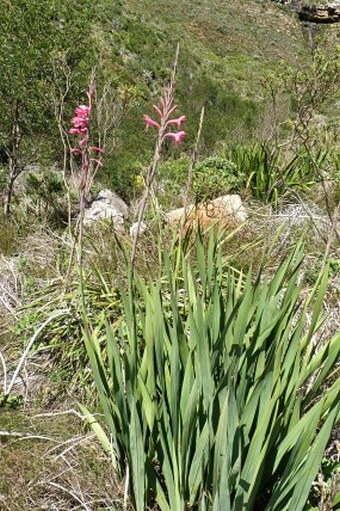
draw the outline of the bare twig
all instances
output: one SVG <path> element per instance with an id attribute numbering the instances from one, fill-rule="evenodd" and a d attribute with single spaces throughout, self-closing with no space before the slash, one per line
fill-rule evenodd
<path id="1" fill-rule="evenodd" d="M 3 383 L 3 391 L 4 395 L 6 393 L 7 383 L 7 367 L 3 356 L 1 352 L 0 353 L 0 360 L 2 365 L 4 378 Z"/>
<path id="2" fill-rule="evenodd" d="M 123 507 L 124 511 L 127 511 L 128 505 L 129 484 L 129 466 L 130 465 L 126 464 L 126 472 L 124 490 L 124 502 Z"/>
<path id="3" fill-rule="evenodd" d="M 185 190 L 184 201 L 184 212 L 183 216 L 181 220 L 180 235 L 180 241 L 182 240 L 185 232 L 185 227 L 189 195 L 192 183 L 193 170 L 197 162 L 198 150 L 203 126 L 204 116 L 205 110 L 203 105 L 201 111 L 199 125 L 197 134 L 195 147 L 192 153 L 189 167 L 188 172 L 188 177 Z"/>
<path id="4" fill-rule="evenodd" d="M 18 439 L 19 440 L 26 440 L 35 439 L 54 442 L 55 443 L 59 443 L 59 441 L 51 437 L 43 435 L 36 435 L 28 433 L 14 432 L 4 431 L 0 430 L 0 437 L 13 437 Z"/>
<path id="5" fill-rule="evenodd" d="M 39 482 L 35 484 L 40 485 L 44 485 L 42 486 L 48 485 L 56 488 L 68 494 L 69 495 L 80 504 L 85 511 L 91 511 L 91 510 L 85 502 L 78 497 L 75 493 L 61 485 L 57 483 L 50 481 L 39 481 Z"/>

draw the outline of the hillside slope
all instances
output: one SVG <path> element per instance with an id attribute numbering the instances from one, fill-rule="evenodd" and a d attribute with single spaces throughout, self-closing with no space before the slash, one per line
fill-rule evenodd
<path id="1" fill-rule="evenodd" d="M 216 144 L 231 138 L 242 141 L 251 139 L 262 121 L 263 107 L 263 91 L 260 85 L 260 80 L 264 73 L 274 68 L 282 59 L 294 67 L 309 61 L 310 53 L 308 42 L 300 22 L 289 9 L 285 9 L 268 0 L 221 1 L 211 0 L 183 1 L 167 0 L 127 0 L 116 4 L 113 19 L 104 24 L 103 42 L 109 58 L 114 60 L 116 80 L 132 90 L 136 97 L 133 107 L 121 127 L 121 144 L 115 147 L 115 161 L 111 162 L 115 170 L 115 187 L 137 168 L 144 164 L 151 150 L 150 137 L 140 140 L 142 114 L 151 102 L 155 101 L 168 77 L 175 53 L 176 43 L 180 43 L 180 53 L 177 86 L 177 98 L 188 119 L 187 127 L 188 135 L 184 150 L 192 145 L 196 133 L 200 110 L 205 104 L 206 112 L 202 140 L 202 151 L 213 152 Z"/>
<path id="2" fill-rule="evenodd" d="M 268 0 L 222 1 L 199 0 L 195 2 L 188 0 L 178 2 L 173 0 L 167 1 L 148 0 L 141 2 L 134 0 L 127 0 L 126 14 L 138 30 L 138 22 L 144 26 L 139 36 L 144 37 L 143 48 L 130 48 L 142 55 L 148 47 L 148 35 L 157 34 L 164 36 L 159 40 L 160 46 L 173 46 L 175 41 L 180 42 L 183 53 L 191 54 L 191 60 L 207 70 L 212 67 L 213 75 L 220 74 L 228 83 L 233 82 L 237 87 L 241 85 L 241 90 L 253 91 L 252 84 L 244 85 L 242 78 L 253 78 L 265 68 L 282 59 L 292 65 L 303 62 L 309 52 L 301 24 L 288 9 L 283 9 Z"/>

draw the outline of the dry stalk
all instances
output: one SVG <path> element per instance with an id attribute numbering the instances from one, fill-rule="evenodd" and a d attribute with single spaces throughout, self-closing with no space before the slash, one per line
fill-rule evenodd
<path id="1" fill-rule="evenodd" d="M 201 110 L 199 125 L 194 149 L 192 153 L 191 158 L 190 164 L 188 170 L 188 177 L 185 189 L 184 202 L 184 212 L 183 216 L 181 220 L 180 231 L 180 241 L 182 241 L 185 233 L 186 216 L 187 212 L 188 203 L 189 195 L 192 183 L 193 171 L 196 164 L 197 163 L 198 151 L 204 119 L 204 114 L 205 112 L 204 105 Z"/>
<path id="2" fill-rule="evenodd" d="M 0 437 L 11 437 L 15 438 L 19 440 L 30 440 L 35 439 L 53 442 L 55 443 L 59 443 L 60 442 L 56 440 L 51 437 L 43 435 L 33 435 L 29 433 L 14 432 L 4 431 L 0 430 Z"/>
<path id="3" fill-rule="evenodd" d="M 163 113 L 156 143 L 152 162 L 149 167 L 146 178 L 146 188 L 139 207 L 137 225 L 133 241 L 131 256 L 131 265 L 134 267 L 136 257 L 137 245 L 148 201 L 158 164 L 161 155 L 161 151 L 167 126 L 167 122 L 173 106 L 176 74 L 178 63 L 179 49 L 179 45 L 177 45 L 171 80 L 163 95 L 164 103 Z"/>
<path id="4" fill-rule="evenodd" d="M 70 90 L 71 78 L 71 71 L 64 58 L 63 57 L 62 66 L 62 70 L 65 80 L 65 86 L 64 90 L 58 90 L 58 98 L 56 95 L 52 95 L 52 100 L 54 108 L 54 113 L 59 133 L 63 148 L 63 181 L 67 192 L 68 212 L 68 227 L 70 235 L 72 237 L 71 216 L 71 197 L 70 188 L 67 177 L 67 163 L 70 150 L 70 146 L 67 131 L 64 127 L 63 118 L 65 100 Z M 59 74 L 54 61 L 53 65 L 54 83 L 58 83 L 56 79 Z M 73 174 L 73 169 L 72 160 L 70 161 L 71 175 Z"/>
<path id="5" fill-rule="evenodd" d="M 48 485 L 56 488 L 64 492 L 69 495 L 80 504 L 85 511 L 91 511 L 86 502 L 85 502 L 81 499 L 72 491 L 57 483 L 55 483 L 51 481 L 41 481 L 35 484 L 40 485 Z"/>

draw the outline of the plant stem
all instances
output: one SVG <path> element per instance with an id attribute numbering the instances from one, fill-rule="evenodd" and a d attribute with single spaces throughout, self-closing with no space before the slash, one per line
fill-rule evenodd
<path id="1" fill-rule="evenodd" d="M 139 208 L 136 232 L 134 236 L 131 255 L 131 266 L 134 267 L 136 257 L 137 245 L 150 193 L 160 157 L 161 155 L 161 149 L 164 141 L 164 137 L 170 112 L 173 105 L 175 84 L 176 75 L 178 63 L 179 49 L 179 45 L 178 43 L 176 50 L 175 58 L 170 82 L 164 93 L 164 106 L 163 113 L 154 152 L 153 160 L 148 170 L 146 178 L 146 188 L 141 202 Z"/>

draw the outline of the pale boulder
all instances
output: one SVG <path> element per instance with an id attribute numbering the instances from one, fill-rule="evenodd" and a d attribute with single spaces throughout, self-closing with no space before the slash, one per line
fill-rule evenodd
<path id="1" fill-rule="evenodd" d="M 124 221 L 128 218 L 129 212 L 128 206 L 126 204 L 117 194 L 107 189 L 105 189 L 100 191 L 96 197 L 91 202 L 88 206 L 85 211 L 84 224 L 90 224 L 99 220 L 107 219 L 111 219 L 116 230 L 124 230 Z"/>
<path id="2" fill-rule="evenodd" d="M 218 224 L 222 227 L 228 227 L 233 228 L 243 223 L 247 218 L 247 213 L 240 196 L 236 194 L 220 196 L 219 197 L 207 203 L 196 206 L 192 204 L 184 208 L 173 210 L 165 214 L 165 218 L 168 223 L 174 225 L 185 220 L 185 224 L 188 228 L 189 225 L 194 226 L 198 224 L 203 228 Z"/>

